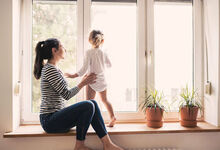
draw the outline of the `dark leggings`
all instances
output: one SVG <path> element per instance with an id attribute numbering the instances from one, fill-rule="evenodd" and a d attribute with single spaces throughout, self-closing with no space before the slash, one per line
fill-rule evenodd
<path id="1" fill-rule="evenodd" d="M 96 133 L 99 137 L 100 138 L 104 137 L 107 133 L 103 119 L 101 115 L 100 110 L 95 100 L 89 100 L 85 101 L 79 102 L 63 109 L 54 113 L 46 114 L 41 114 L 40 117 L 40 122 L 45 132 L 50 133 L 61 133 L 68 132 L 72 127 L 76 126 L 76 135 L 77 133 L 76 139 L 81 141 L 86 139 L 85 138 L 86 134 L 90 124 L 91 124 Z"/>

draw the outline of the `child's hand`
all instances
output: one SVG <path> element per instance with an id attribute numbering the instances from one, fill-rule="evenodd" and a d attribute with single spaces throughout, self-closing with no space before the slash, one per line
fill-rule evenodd
<path id="1" fill-rule="evenodd" d="M 68 73 L 64 73 L 64 76 L 68 78 L 72 78 L 72 76 L 73 74 Z"/>
<path id="2" fill-rule="evenodd" d="M 64 76 L 68 78 L 74 78 L 78 77 L 78 74 L 77 73 L 73 74 L 68 73 L 64 73 Z"/>

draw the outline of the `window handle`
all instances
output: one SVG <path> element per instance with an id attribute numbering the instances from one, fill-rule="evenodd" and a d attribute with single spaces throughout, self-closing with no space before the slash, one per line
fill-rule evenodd
<path id="1" fill-rule="evenodd" d="M 152 50 L 147 51 L 146 49 L 145 54 L 145 55 L 148 65 L 151 65 L 152 63 L 152 52 L 153 54 Z"/>

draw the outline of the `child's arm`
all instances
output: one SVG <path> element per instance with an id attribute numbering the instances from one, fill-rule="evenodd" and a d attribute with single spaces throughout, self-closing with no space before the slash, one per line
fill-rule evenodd
<path id="1" fill-rule="evenodd" d="M 110 60 L 107 54 L 106 53 L 104 54 L 105 58 L 105 62 L 106 66 L 110 68 L 112 65 Z"/>
<path id="2" fill-rule="evenodd" d="M 66 73 L 63 75 L 68 78 L 75 78 L 79 76 L 76 72 L 75 74 Z"/>
<path id="3" fill-rule="evenodd" d="M 89 60 L 89 56 L 88 52 L 90 51 L 86 51 L 86 53 L 84 59 L 82 68 L 76 73 L 78 76 L 83 76 L 86 72 L 89 66 L 90 61 Z"/>
<path id="4" fill-rule="evenodd" d="M 82 68 L 76 73 L 75 74 L 65 73 L 64 76 L 68 78 L 75 78 L 81 76 L 83 76 L 87 70 L 89 65 L 89 61 L 88 52 L 86 52 L 84 59 Z"/>

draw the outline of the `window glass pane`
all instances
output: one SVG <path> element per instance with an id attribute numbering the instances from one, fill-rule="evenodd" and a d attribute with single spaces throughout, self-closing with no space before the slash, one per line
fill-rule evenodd
<path id="1" fill-rule="evenodd" d="M 101 30 L 104 34 L 104 39 L 103 50 L 106 51 L 111 60 L 112 64 L 112 68 L 108 69 L 106 73 L 108 86 L 107 89 L 108 98 L 112 105 L 113 105 L 114 111 L 136 111 L 138 103 L 137 102 L 137 55 L 136 16 L 136 3 L 103 3 L 93 2 L 91 10 L 91 24 L 92 29 Z M 102 103 L 101 103 L 102 110 L 107 110 Z"/>
<path id="2" fill-rule="evenodd" d="M 154 9 L 155 16 L 154 17 L 155 39 L 155 88 L 163 91 L 169 103 L 171 111 L 178 111 L 178 103 L 179 102 L 175 101 L 177 94 L 179 94 L 181 88 L 185 87 L 188 84 L 189 87 L 193 86 L 193 29 L 192 3 L 175 3 L 155 2 Z"/>
<path id="3" fill-rule="evenodd" d="M 33 1 L 33 24 L 32 26 L 33 30 L 33 34 L 32 38 L 33 38 L 32 60 L 32 64 L 34 65 L 35 53 L 35 47 L 38 41 L 46 40 L 48 38 L 58 38 L 61 42 L 67 51 L 66 59 L 62 61 L 59 66 L 62 72 L 66 72 L 68 71 L 75 72 L 76 66 L 76 55 L 77 33 L 77 11 L 76 2 L 64 2 L 66 1 L 58 2 L 60 1 L 53 2 L 45 1 L 41 2 Z M 40 102 L 41 102 L 40 93 L 40 80 L 36 80 L 32 74 L 32 112 L 39 112 Z M 69 80 L 69 87 L 73 87 L 75 83 Z M 68 103 L 72 103 L 76 100 L 74 96 Z"/>

